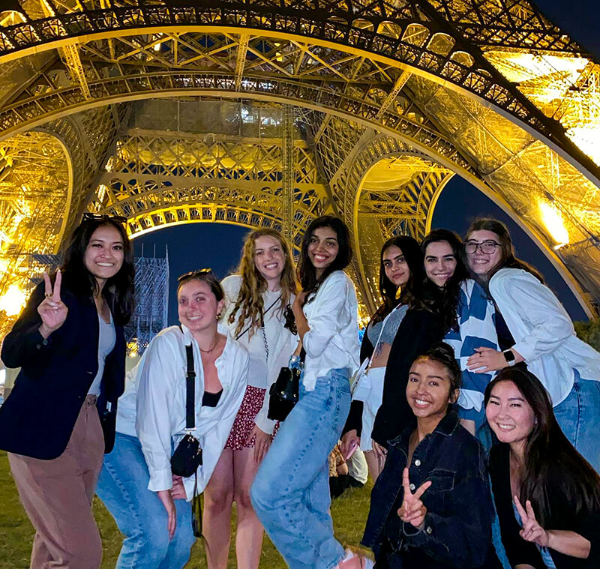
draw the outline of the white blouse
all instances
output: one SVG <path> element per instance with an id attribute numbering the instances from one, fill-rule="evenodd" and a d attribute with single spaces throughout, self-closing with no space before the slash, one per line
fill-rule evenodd
<path id="1" fill-rule="evenodd" d="M 153 339 L 140 362 L 138 376 L 137 412 L 136 429 L 150 474 L 149 490 L 156 491 L 172 489 L 172 477 L 170 461 L 173 450 L 185 434 L 186 404 L 186 373 L 187 369 L 185 345 L 193 345 L 196 379 L 196 427 L 194 435 L 198 439 L 203 450 L 203 463 L 198 469 L 198 493 L 202 492 L 207 484 L 225 445 L 245 393 L 249 357 L 247 349 L 228 335 L 222 355 L 216 361 L 217 372 L 224 391 L 216 407 L 202 406 L 204 379 L 201 355 L 197 342 L 186 327 L 173 326 L 162 331 Z M 183 480 L 188 501 L 192 499 L 195 480 L 193 475 Z M 220 326 L 220 333 L 227 333 L 226 329 Z"/>
<path id="2" fill-rule="evenodd" d="M 553 292 L 530 273 L 522 269 L 504 268 L 493 275 L 489 283 L 490 293 L 506 322 L 507 326 L 515 341 L 514 350 L 524 357 L 528 370 L 535 374 L 551 395 L 553 406 L 560 404 L 569 394 L 574 384 L 574 370 L 578 371 L 582 379 L 599 381 L 600 377 L 600 354 L 577 337 L 571 319 Z"/>
<path id="3" fill-rule="evenodd" d="M 310 329 L 303 338 L 303 344 L 306 354 L 303 378 L 303 383 L 307 391 L 314 390 L 317 378 L 325 376 L 330 370 L 347 368 L 351 375 L 360 365 L 359 357 L 360 349 L 358 331 L 358 307 L 355 289 L 351 279 L 342 271 L 335 271 L 324 280 L 316 295 L 311 295 L 303 308 Z"/>
<path id="4" fill-rule="evenodd" d="M 256 425 L 264 432 L 272 434 L 276 422 L 267 418 L 269 399 L 269 389 L 276 380 L 281 368 L 288 365 L 290 357 L 298 345 L 298 336 L 293 334 L 284 326 L 285 320 L 283 312 L 280 308 L 280 291 L 275 292 L 265 291 L 263 295 L 264 311 L 270 308 L 264 318 L 264 330 L 269 353 L 268 358 L 265 346 L 265 338 L 261 329 L 256 329 L 252 335 L 246 328 L 250 325 L 249 321 L 245 323 L 238 341 L 247 347 L 249 354 L 248 385 L 267 390 L 262 408 L 255 420 Z M 236 337 L 237 319 L 231 325 L 228 320 L 238 298 L 243 278 L 239 275 L 232 275 L 225 278 L 221 283 L 224 290 L 226 303 L 224 316 L 222 320 L 223 324 L 227 326 L 232 337 Z M 293 295 L 289 302 L 293 302 Z"/>

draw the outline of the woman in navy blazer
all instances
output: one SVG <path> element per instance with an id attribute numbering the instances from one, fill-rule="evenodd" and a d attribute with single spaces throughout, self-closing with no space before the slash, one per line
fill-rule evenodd
<path id="1" fill-rule="evenodd" d="M 104 453 L 112 450 L 117 400 L 124 390 L 125 346 L 123 328 L 133 311 L 134 268 L 132 248 L 123 224 L 111 217 L 87 214 L 80 226 L 76 228 L 66 248 L 62 267 L 52 280 L 48 275 L 33 292 L 25 309 L 4 341 L 1 356 L 6 366 L 21 368 L 10 396 L 0 409 L 0 449 L 8 451 L 11 468 L 23 505 L 36 531 L 31 560 L 31 568 L 51 566 L 97 569 L 101 562 L 102 544 L 91 510 L 91 504 Z"/>

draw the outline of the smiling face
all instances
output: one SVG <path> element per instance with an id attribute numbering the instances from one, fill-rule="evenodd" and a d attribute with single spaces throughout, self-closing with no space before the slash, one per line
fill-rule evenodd
<path id="1" fill-rule="evenodd" d="M 470 233 L 465 243 L 465 249 L 467 253 L 468 263 L 471 269 L 475 274 L 485 278 L 492 270 L 498 266 L 502 259 L 502 249 L 500 245 L 500 237 L 494 232 L 487 230 L 477 230 Z M 488 247 L 490 252 L 484 252 L 481 246 Z M 479 245 L 474 252 L 470 252 L 470 248 L 474 248 L 476 244 Z"/>
<path id="2" fill-rule="evenodd" d="M 316 270 L 317 279 L 323 274 L 323 273 L 334 261 L 339 251 L 339 244 L 337 234 L 331 227 L 318 227 L 314 230 L 310 238 L 307 250 L 309 258 Z"/>
<path id="3" fill-rule="evenodd" d="M 458 395 L 457 390 L 451 393 L 452 385 L 447 368 L 439 362 L 424 358 L 419 358 L 413 364 L 410 369 L 406 392 L 407 401 L 417 419 L 434 418 L 442 418 L 446 415 L 449 404 L 453 403 Z"/>
<path id="4" fill-rule="evenodd" d="M 446 241 L 439 241 L 428 244 L 425 251 L 425 270 L 427 277 L 439 287 L 442 288 L 454 274 L 457 264 L 457 258 L 450 244 Z"/>
<path id="5" fill-rule="evenodd" d="M 254 248 L 254 260 L 255 266 L 258 271 L 265 279 L 269 285 L 278 285 L 269 288 L 273 290 L 278 287 L 285 264 L 285 255 L 281 243 L 274 237 L 265 235 L 256 238 Z"/>
<path id="6" fill-rule="evenodd" d="M 508 380 L 497 383 L 492 390 L 486 408 L 486 417 L 491 428 L 501 442 L 519 446 L 523 448 L 536 423 L 535 413 L 521 392 L 513 382 Z"/>
<path id="7" fill-rule="evenodd" d="M 116 228 L 110 225 L 101 225 L 94 231 L 86 248 L 84 256 L 84 264 L 88 271 L 95 277 L 98 284 L 102 287 L 106 281 L 117 274 L 123 265 L 124 257 L 124 245 L 122 236 Z"/>
<path id="8" fill-rule="evenodd" d="M 217 326 L 217 315 L 222 312 L 224 305 L 224 300 L 218 301 L 207 282 L 199 280 L 189 280 L 180 286 L 178 293 L 178 311 L 179 321 L 194 333 L 208 330 Z"/>
<path id="9" fill-rule="evenodd" d="M 407 262 L 402 252 L 399 247 L 392 245 L 383 251 L 382 262 L 387 278 L 397 287 L 404 286 L 409 280 L 411 273 Z"/>

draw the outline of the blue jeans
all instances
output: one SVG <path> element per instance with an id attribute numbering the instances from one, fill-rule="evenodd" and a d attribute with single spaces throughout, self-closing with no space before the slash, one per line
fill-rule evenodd
<path id="1" fill-rule="evenodd" d="M 350 408 L 350 390 L 347 369 L 330 370 L 326 376 L 318 378 L 314 391 L 306 391 L 301 385 L 299 401 L 285 421 L 281 425 L 272 445 L 261 465 L 251 488 L 251 499 L 256 513 L 272 541 L 291 569 L 330 569 L 336 566 L 344 556 L 344 548 L 334 537 L 333 524 L 330 512 L 329 470 L 328 457 L 339 439 Z"/>
<path id="2" fill-rule="evenodd" d="M 592 466 L 600 474 L 600 446 L 598 442 L 598 432 L 597 423 L 600 416 L 600 382 L 591 380 L 581 379 L 579 373 L 575 370 L 575 380 L 572 390 L 564 401 L 554 408 L 554 413 L 561 428 L 567 438 Z"/>
<path id="3" fill-rule="evenodd" d="M 176 569 L 184 567 L 189 559 L 191 548 L 195 540 L 192 530 L 192 519 L 191 503 L 181 499 L 175 500 L 177 512 L 177 527 L 173 538 L 169 540 L 167 525 L 167 513 L 156 493 L 148 490 L 149 474 L 139 440 L 131 436 L 117 433 L 113 451 L 105 456 L 103 467 L 97 485 L 96 492 L 114 518 L 125 538 L 115 569 Z"/>

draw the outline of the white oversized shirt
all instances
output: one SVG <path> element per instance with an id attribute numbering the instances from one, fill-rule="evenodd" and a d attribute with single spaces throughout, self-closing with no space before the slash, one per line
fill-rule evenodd
<path id="1" fill-rule="evenodd" d="M 342 271 L 334 271 L 324 281 L 315 295 L 311 295 L 303 308 L 310 330 L 304 335 L 303 344 L 306 354 L 303 383 L 307 391 L 314 390 L 317 378 L 325 376 L 330 370 L 347 368 L 351 375 L 359 366 L 359 357 L 360 349 L 358 331 L 358 307 L 355 289 L 351 279 Z"/>
<path id="2" fill-rule="evenodd" d="M 574 383 L 574 370 L 578 370 L 582 379 L 600 381 L 600 354 L 590 346 L 577 338 L 572 321 L 561 303 L 549 288 L 541 283 L 530 273 L 522 269 L 504 268 L 493 275 L 489 283 L 490 294 L 496 303 L 515 341 L 514 350 L 520 354 L 525 360 L 528 370 L 538 377 L 550 394 L 555 407 L 569 395 Z"/>
<path id="3" fill-rule="evenodd" d="M 204 377 L 200 351 L 197 342 L 186 327 L 173 326 L 162 331 L 151 342 L 139 367 L 138 382 L 136 430 L 150 474 L 149 490 L 156 491 L 172 489 L 172 477 L 170 461 L 173 450 L 185 434 L 186 410 L 186 378 L 187 364 L 185 346 L 191 343 L 194 352 L 196 413 L 196 428 L 194 434 L 203 450 L 203 463 L 198 469 L 198 494 L 204 490 L 223 450 L 244 395 L 247 383 L 248 355 L 247 349 L 228 335 L 222 355 L 215 361 L 223 392 L 216 407 L 201 406 L 204 390 Z M 192 500 L 194 489 L 194 476 L 183 479 L 187 499 Z M 226 328 L 219 326 L 220 333 L 227 333 Z"/>
<path id="4" fill-rule="evenodd" d="M 264 432 L 272 434 L 276 423 L 267 418 L 269 399 L 269 389 L 276 380 L 282 367 L 287 366 L 290 358 L 298 344 L 298 336 L 293 334 L 284 326 L 285 320 L 280 301 L 280 292 L 272 292 L 266 291 L 263 295 L 264 309 L 265 311 L 275 303 L 264 317 L 264 327 L 269 353 L 268 359 L 263 335 L 261 328 L 256 329 L 251 337 L 248 328 L 251 322 L 247 321 L 242 329 L 243 334 L 237 340 L 247 347 L 249 354 L 248 385 L 267 390 L 262 407 L 255 420 L 256 425 Z M 238 298 L 243 278 L 239 275 L 232 275 L 225 278 L 221 283 L 225 294 L 225 314 L 222 321 L 228 328 L 232 337 L 236 337 L 237 319 L 231 325 L 228 320 Z M 293 295 L 289 302 L 293 302 Z"/>

